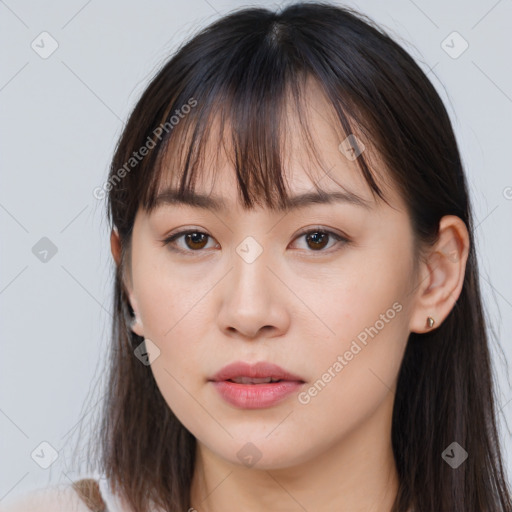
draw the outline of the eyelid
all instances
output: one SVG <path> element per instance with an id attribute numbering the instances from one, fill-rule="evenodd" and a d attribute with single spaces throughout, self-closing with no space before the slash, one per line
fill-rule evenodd
<path id="1" fill-rule="evenodd" d="M 321 225 L 311 225 L 313 226 L 308 226 L 302 229 L 294 236 L 294 241 L 297 237 L 313 232 L 320 232 L 330 234 L 341 239 L 350 240 L 349 237 L 342 232 L 338 230 L 336 231 L 331 228 L 325 227 Z"/>

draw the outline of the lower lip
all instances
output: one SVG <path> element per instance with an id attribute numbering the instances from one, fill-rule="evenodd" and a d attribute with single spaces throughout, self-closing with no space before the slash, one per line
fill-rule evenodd
<path id="1" fill-rule="evenodd" d="M 295 381 L 282 381 L 273 383 L 261 384 L 242 384 L 229 381 L 212 381 L 212 383 L 223 398 L 230 404 L 243 409 L 256 409 L 269 407 L 274 405 L 281 401 L 291 394 L 297 391 L 303 384 L 303 382 Z"/>

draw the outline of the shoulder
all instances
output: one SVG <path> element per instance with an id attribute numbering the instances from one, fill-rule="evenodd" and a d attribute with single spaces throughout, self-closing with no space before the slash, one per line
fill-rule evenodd
<path id="1" fill-rule="evenodd" d="M 34 490 L 12 500 L 0 503 L 0 512 L 91 512 L 91 510 L 79 493 L 80 491 L 75 485 L 69 484 L 58 484 Z"/>

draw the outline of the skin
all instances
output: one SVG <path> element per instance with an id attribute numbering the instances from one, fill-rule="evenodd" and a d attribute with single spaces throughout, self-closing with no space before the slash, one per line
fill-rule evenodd
<path id="1" fill-rule="evenodd" d="M 245 212 L 239 203 L 233 171 L 227 161 L 218 165 L 215 183 L 200 178 L 195 191 L 223 196 L 226 210 L 219 213 L 187 206 L 165 205 L 150 215 L 139 209 L 132 234 L 131 267 L 127 269 L 126 288 L 138 318 L 132 330 L 156 344 L 161 354 L 150 364 L 156 381 L 169 407 L 199 442 L 190 505 L 199 511 L 260 510 L 298 511 L 303 510 L 347 512 L 390 511 L 399 484 L 391 444 L 391 419 L 398 372 L 410 332 L 427 332 L 426 316 L 433 316 L 436 329 L 448 315 L 461 291 L 469 245 L 468 233 L 461 218 L 446 215 L 440 222 L 440 238 L 414 270 L 414 235 L 405 205 L 382 166 L 380 183 L 392 207 L 374 199 L 355 164 L 337 150 L 341 140 L 332 127 L 329 110 L 319 95 L 311 95 L 310 127 L 330 176 L 317 168 L 316 177 L 324 191 L 339 191 L 341 185 L 372 203 L 369 210 L 348 203 L 318 204 L 284 214 L 259 207 Z M 300 402 L 296 393 L 269 409 L 241 410 L 226 403 L 207 380 L 217 371 L 232 361 L 270 361 L 303 378 L 306 392 L 335 362 L 365 328 L 374 325 L 396 302 L 402 307 L 356 355 L 306 404 Z M 291 195 L 315 190 L 299 139 L 290 141 L 294 149 L 286 169 Z M 159 242 L 178 228 L 202 230 L 211 236 L 201 253 L 186 245 L 185 236 L 175 243 L 189 254 L 178 254 Z M 320 252 L 301 232 L 317 226 L 349 237 L 351 243 L 345 245 L 332 238 Z M 253 236 L 264 250 L 250 265 L 235 250 L 246 236 Z M 253 467 L 246 467 L 236 454 L 249 441 L 257 447 L 261 457 Z M 120 241 L 114 229 L 110 240 L 115 261 L 120 263 Z"/>

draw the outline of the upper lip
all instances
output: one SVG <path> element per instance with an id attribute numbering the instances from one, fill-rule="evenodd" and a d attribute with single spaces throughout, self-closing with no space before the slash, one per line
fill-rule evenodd
<path id="1" fill-rule="evenodd" d="M 287 371 L 275 364 L 263 361 L 253 364 L 241 361 L 237 361 L 227 365 L 214 375 L 210 380 L 217 381 L 224 381 L 238 377 L 261 378 L 269 377 L 273 379 L 304 382 L 302 378 Z"/>

